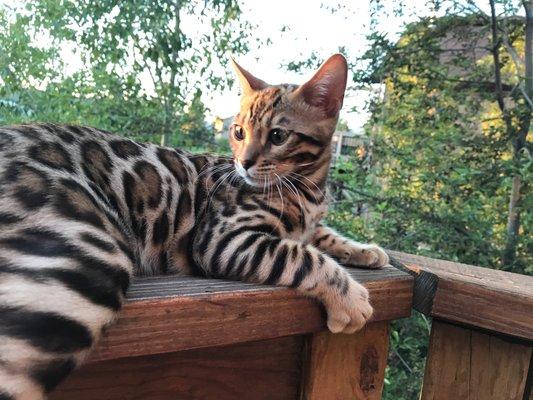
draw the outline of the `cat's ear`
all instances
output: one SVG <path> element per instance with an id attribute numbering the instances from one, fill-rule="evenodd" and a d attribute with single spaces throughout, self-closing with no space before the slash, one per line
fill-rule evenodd
<path id="1" fill-rule="evenodd" d="M 328 119 L 336 116 L 342 107 L 345 89 L 347 82 L 347 73 L 348 69 L 347 62 L 344 56 L 340 54 L 335 54 L 325 61 L 312 78 L 307 82 L 297 89 L 297 95 L 302 97 L 305 103 L 322 109 Z"/>
<path id="2" fill-rule="evenodd" d="M 236 74 L 240 82 L 241 87 L 245 95 L 249 94 L 252 92 L 261 90 L 269 86 L 268 84 L 252 75 L 252 74 L 243 68 L 231 57 L 231 61 Z"/>

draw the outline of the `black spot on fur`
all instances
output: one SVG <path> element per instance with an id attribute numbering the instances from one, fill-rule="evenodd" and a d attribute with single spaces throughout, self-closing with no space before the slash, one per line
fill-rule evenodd
<path id="1" fill-rule="evenodd" d="M 139 224 L 139 228 L 138 235 L 141 240 L 141 242 L 144 246 L 146 242 L 147 228 L 147 224 L 145 219 L 144 218 L 140 220 Z"/>
<path id="2" fill-rule="evenodd" d="M 74 168 L 71 157 L 63 147 L 59 143 L 51 142 L 41 142 L 29 148 L 28 153 L 29 157 L 51 168 L 63 170 L 70 172 L 74 172 Z"/>
<path id="3" fill-rule="evenodd" d="M 168 216 L 165 210 L 160 217 L 156 220 L 153 227 L 152 240 L 155 245 L 159 245 L 164 243 L 168 235 L 169 231 L 169 223 Z"/>
<path id="4" fill-rule="evenodd" d="M 313 261 L 311 255 L 308 250 L 305 249 L 303 253 L 303 259 L 301 264 L 294 276 L 293 281 L 290 286 L 293 287 L 298 287 L 304 279 L 308 276 L 312 269 Z"/>
<path id="5" fill-rule="evenodd" d="M 87 254 L 69 242 L 67 238 L 55 232 L 49 230 L 33 228 L 28 228 L 16 235 L 0 239 L 0 245 L 5 247 L 25 254 L 48 257 L 66 257 L 76 261 L 83 270 L 98 273 L 100 278 L 94 281 L 101 285 L 113 284 L 114 290 L 120 290 L 124 295 L 129 283 L 129 274 L 119 266 L 111 265 L 99 259 L 93 257 Z"/>
<path id="6" fill-rule="evenodd" d="M 132 157 L 140 156 L 142 154 L 139 146 L 135 142 L 128 140 L 114 140 L 109 143 L 113 152 L 119 157 L 123 159 L 128 159 Z"/>
<path id="7" fill-rule="evenodd" d="M 270 247 L 271 239 L 267 237 L 257 245 L 253 254 L 251 261 L 249 270 L 244 277 L 245 279 L 250 278 L 261 264 L 268 247 Z M 240 274 L 237 276 L 241 276 Z"/>
<path id="8" fill-rule="evenodd" d="M 162 148 L 158 148 L 157 155 L 159 159 L 172 174 L 180 184 L 185 184 L 188 180 L 188 171 L 186 165 L 179 155 L 174 151 L 167 149 Z"/>
<path id="9" fill-rule="evenodd" d="M 97 248 L 103 251 L 110 253 L 112 253 L 116 251 L 116 246 L 112 243 L 102 239 L 90 233 L 86 232 L 85 232 L 80 235 L 81 240 L 92 245 Z"/>
<path id="10" fill-rule="evenodd" d="M 88 179 L 95 183 L 99 187 L 105 191 L 109 190 L 110 175 L 113 167 L 113 162 L 105 150 L 98 142 L 91 140 L 82 143 L 81 145 L 82 167 L 84 172 Z"/>
<path id="11" fill-rule="evenodd" d="M 133 169 L 140 179 L 140 182 L 136 182 L 133 192 L 138 199 L 139 200 L 146 198 L 148 207 L 154 209 L 160 204 L 162 196 L 162 180 L 155 166 L 145 160 L 136 162 Z"/>
<path id="12" fill-rule="evenodd" d="M 192 210 L 192 200 L 190 194 L 187 190 L 183 190 L 180 194 L 176 208 L 174 219 L 174 232 L 177 232 L 180 227 L 182 223 L 191 212 Z"/>
<path id="13" fill-rule="evenodd" d="M 10 164 L 6 170 L 4 176 L 5 182 L 13 184 L 14 196 L 25 207 L 32 210 L 44 206 L 48 201 L 48 194 L 50 191 L 51 182 L 46 173 L 22 162 L 16 161 Z"/>
<path id="14" fill-rule="evenodd" d="M 132 263 L 133 264 L 137 263 L 133 252 L 131 248 L 125 243 L 119 240 L 116 240 L 117 244 L 120 249 L 128 258 Z"/>
<path id="15" fill-rule="evenodd" d="M 163 274 L 167 274 L 168 270 L 168 256 L 166 252 L 162 252 L 160 255 L 159 264 L 159 269 L 162 275 Z"/>
<path id="16" fill-rule="evenodd" d="M 66 125 L 63 127 L 69 131 L 77 136 L 85 136 L 86 133 L 83 127 L 75 125 Z"/>
<path id="17" fill-rule="evenodd" d="M 12 149 L 14 145 L 15 141 L 15 140 L 11 132 L 0 131 L 0 151 L 5 150 Z"/>
<path id="18" fill-rule="evenodd" d="M 136 210 L 137 214 L 141 214 L 143 213 L 145 209 L 145 205 L 143 200 L 140 200 L 136 206 Z"/>
<path id="19" fill-rule="evenodd" d="M 264 236 L 262 233 L 252 233 L 234 252 L 227 264 L 226 269 L 225 275 L 230 277 L 236 264 L 238 258 L 246 251 L 250 249 L 250 247 L 254 245 L 258 239 Z"/>
<path id="20" fill-rule="evenodd" d="M 33 368 L 32 369 L 30 374 L 34 380 L 41 384 L 47 393 L 53 390 L 69 373 L 73 371 L 76 365 L 73 359 L 69 357 L 66 359 L 58 359 L 41 364 Z"/>
<path id="21" fill-rule="evenodd" d="M 68 144 L 73 143 L 75 139 L 75 137 L 71 134 L 68 132 L 60 130 L 60 131 L 57 132 L 57 136 L 64 142 Z"/>
<path id="22" fill-rule="evenodd" d="M 317 147 L 323 147 L 324 143 L 321 141 L 309 135 L 305 134 L 301 132 L 298 132 L 290 131 L 301 141 Z"/>
<path id="23" fill-rule="evenodd" d="M 281 95 L 276 98 L 276 99 L 272 104 L 272 108 L 276 108 L 280 103 L 282 99 L 282 96 Z"/>
<path id="24" fill-rule="evenodd" d="M 118 311 L 121 306 L 121 301 L 117 287 L 112 280 L 110 280 L 106 273 L 98 269 L 80 268 L 76 270 L 69 269 L 49 268 L 36 269 L 32 268 L 14 267 L 10 265 L 0 263 L 0 273 L 18 275 L 40 283 L 46 283 L 55 280 L 71 290 L 76 292 L 93 303 L 102 306 Z"/>
<path id="25" fill-rule="evenodd" d="M 208 160 L 206 156 L 200 155 L 191 155 L 190 157 L 189 155 L 189 159 L 193 164 L 197 173 L 199 174 L 205 167 L 208 162 Z"/>
<path id="26" fill-rule="evenodd" d="M 48 352 L 57 353 L 69 353 L 89 348 L 92 344 L 93 340 L 92 336 L 88 329 L 80 323 L 61 315 L 50 312 L 31 311 L 20 308 L 0 306 L 0 334 L 25 340 L 35 347 Z"/>
<path id="27" fill-rule="evenodd" d="M 36 125 L 22 125 L 15 127 L 12 129 L 16 131 L 20 134 L 28 139 L 33 140 L 40 140 L 42 136 L 42 132 L 40 131 Z"/>
<path id="28" fill-rule="evenodd" d="M 239 263 L 235 271 L 234 275 L 238 277 L 242 276 L 244 270 L 248 262 L 249 257 L 247 256 L 245 256 Z"/>
<path id="29" fill-rule="evenodd" d="M 276 284 L 283 273 L 285 269 L 287 259 L 288 249 L 286 245 L 282 245 L 280 250 L 278 248 L 277 254 L 272 265 L 270 274 L 264 283 L 268 285 Z"/>
<path id="30" fill-rule="evenodd" d="M 23 220 L 22 218 L 10 213 L 2 212 L 0 212 L 0 224 L 4 225 L 11 224 L 19 222 Z"/>
<path id="31" fill-rule="evenodd" d="M 134 197 L 133 190 L 135 186 L 135 179 L 129 172 L 124 172 L 122 177 L 124 197 L 128 210 L 131 226 L 134 232 L 138 235 L 140 226 L 137 218 L 135 214 L 135 210 Z"/>
<path id="32" fill-rule="evenodd" d="M 104 230 L 105 228 L 103 217 L 105 214 L 101 211 L 99 206 L 94 197 L 83 186 L 71 179 L 61 179 L 62 186 L 56 191 L 54 203 L 56 211 L 67 218 L 85 222 L 90 224 L 97 228 Z"/>

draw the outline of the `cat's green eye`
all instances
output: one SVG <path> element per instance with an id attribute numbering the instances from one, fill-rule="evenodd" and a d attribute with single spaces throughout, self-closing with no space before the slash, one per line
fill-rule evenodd
<path id="1" fill-rule="evenodd" d="M 279 146 L 284 143 L 287 139 L 289 134 L 285 131 L 280 129 L 274 129 L 270 131 L 269 135 L 269 139 L 273 145 Z"/>
<path id="2" fill-rule="evenodd" d="M 244 138 L 244 132 L 241 126 L 237 125 L 234 125 L 233 128 L 233 134 L 234 138 L 238 141 L 242 141 Z"/>

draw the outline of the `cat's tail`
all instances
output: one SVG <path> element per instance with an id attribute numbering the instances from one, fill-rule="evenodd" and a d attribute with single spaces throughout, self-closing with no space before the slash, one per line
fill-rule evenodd
<path id="1" fill-rule="evenodd" d="M 58 219 L 53 221 L 35 218 L 30 225 L 27 221 L 2 226 L 0 230 L 0 400 L 41 400 L 81 363 L 99 338 L 104 327 L 113 321 L 123 301 L 133 268 L 133 257 L 119 235 L 109 234 L 106 226 L 96 226 L 79 221 Z"/>

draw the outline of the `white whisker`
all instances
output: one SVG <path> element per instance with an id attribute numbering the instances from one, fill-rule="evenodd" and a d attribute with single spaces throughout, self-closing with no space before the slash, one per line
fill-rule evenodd
<path id="1" fill-rule="evenodd" d="M 294 184 L 288 179 L 284 177 L 282 178 L 283 180 L 282 181 L 285 185 L 291 192 L 292 193 L 294 193 L 298 202 L 300 219 L 304 217 L 304 210 L 300 194 L 298 190 Z M 291 188 L 292 185 L 292 190 Z"/>

